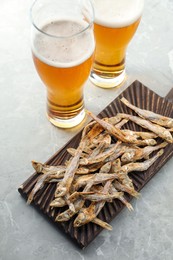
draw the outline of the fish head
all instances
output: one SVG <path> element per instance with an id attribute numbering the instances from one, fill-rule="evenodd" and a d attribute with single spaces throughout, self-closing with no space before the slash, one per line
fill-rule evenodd
<path id="1" fill-rule="evenodd" d="M 69 212 L 63 212 L 63 213 L 58 215 L 55 220 L 55 221 L 60 222 L 68 221 L 71 217 L 68 213 Z"/>
<path id="2" fill-rule="evenodd" d="M 67 192 L 67 188 L 62 185 L 59 185 L 56 190 L 55 193 L 55 197 L 58 198 L 56 197 L 61 197 L 65 195 Z"/>
<path id="3" fill-rule="evenodd" d="M 81 214 L 80 212 L 74 222 L 74 227 L 79 227 L 84 224 L 85 224 L 87 220 L 86 216 L 84 212 L 81 212 Z"/>
<path id="4" fill-rule="evenodd" d="M 42 164 L 35 161 L 32 161 L 32 164 L 33 168 L 37 171 L 35 172 L 41 173 L 43 168 L 43 165 Z"/>

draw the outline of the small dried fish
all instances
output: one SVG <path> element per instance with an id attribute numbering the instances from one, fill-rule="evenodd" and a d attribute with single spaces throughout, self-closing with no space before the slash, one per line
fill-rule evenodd
<path id="1" fill-rule="evenodd" d="M 84 175 L 77 178 L 73 183 L 73 191 L 77 191 L 78 190 L 82 187 L 86 186 L 89 180 L 93 179 L 94 177 L 95 179 L 95 174 L 87 174 L 89 175 Z"/>
<path id="2" fill-rule="evenodd" d="M 116 191 L 115 193 L 115 191 L 110 194 L 111 193 L 101 193 L 87 194 L 81 192 L 80 194 L 84 199 L 96 202 L 103 201 L 113 202 L 111 201 L 114 199 L 115 199 L 119 198 L 123 196 L 123 193 L 121 192 Z"/>
<path id="3" fill-rule="evenodd" d="M 167 141 L 167 142 L 172 143 L 173 143 L 173 139 L 171 133 L 165 128 L 159 125 L 157 125 L 151 122 L 136 116 L 131 115 L 127 114 L 120 114 L 118 115 L 122 117 L 123 118 L 128 119 L 139 125 L 144 128 L 149 130 L 156 134 L 160 137 Z"/>
<path id="4" fill-rule="evenodd" d="M 121 196 L 118 197 L 118 198 L 131 212 L 133 209 L 133 208 L 131 204 L 127 201 L 123 195 Z M 109 191 L 112 195 L 113 194 L 116 192 L 118 192 L 118 191 L 112 184 Z"/>
<path id="5" fill-rule="evenodd" d="M 63 177 L 64 173 L 66 169 L 66 167 L 62 165 L 55 166 L 43 164 L 35 161 L 32 161 L 32 165 L 34 169 L 35 169 L 37 173 L 41 173 L 46 174 L 50 172 L 51 172 L 52 176 L 54 173 L 57 177 L 59 175 L 60 178 Z"/>
<path id="6" fill-rule="evenodd" d="M 34 187 L 30 193 L 27 200 L 27 204 L 30 204 L 32 202 L 35 195 L 44 185 L 45 183 L 45 181 L 48 175 L 52 173 L 50 171 L 50 173 L 39 176 L 37 181 L 35 185 L 34 186 Z"/>
<path id="7" fill-rule="evenodd" d="M 113 181 L 113 185 L 118 191 L 122 191 L 127 193 L 134 197 L 138 198 L 139 197 L 139 193 L 133 188 L 129 187 L 129 185 L 126 185 L 121 183 L 117 180 L 115 180 Z"/>
<path id="8" fill-rule="evenodd" d="M 75 213 L 71 211 L 69 209 L 61 213 L 56 217 L 55 221 L 58 222 L 56 221 L 60 222 L 69 221 L 76 213 L 77 215 L 77 208 Z M 112 230 L 112 226 L 107 223 L 104 221 L 98 218 L 95 218 L 91 221 L 94 223 L 108 230 Z M 78 202 L 79 207 L 80 205 L 81 207 L 84 201 L 80 200 Z M 81 206 L 80 204 L 81 202 Z M 80 206 L 79 208 L 81 208 Z"/>
<path id="9" fill-rule="evenodd" d="M 110 174 L 112 173 L 96 173 L 93 177 L 93 178 L 88 181 L 86 187 L 84 188 L 88 190 L 86 191 L 90 190 L 90 188 L 94 185 L 108 181 L 106 182 L 109 183 L 109 181 L 113 181 L 114 179 L 119 177 L 116 173 Z"/>
<path id="10" fill-rule="evenodd" d="M 75 218 L 74 223 L 74 227 L 79 227 L 85 224 L 86 224 L 96 218 L 95 210 L 96 204 L 95 206 L 95 202 L 92 202 L 88 208 L 84 208 L 80 209 L 80 210 L 77 217 Z M 97 204 L 99 204 L 102 202 L 97 202 Z"/>
<path id="11" fill-rule="evenodd" d="M 102 183 L 106 181 L 115 179 L 117 177 L 118 179 L 118 175 L 114 174 L 116 173 L 111 174 L 105 173 L 94 173 L 96 174 L 91 174 L 78 177 L 73 183 L 73 189 L 72 187 L 73 192 L 79 190 L 81 188 L 87 186 L 87 192 L 90 186 L 90 188 L 94 185 Z"/>
<path id="12" fill-rule="evenodd" d="M 122 132 L 127 133 L 130 135 L 132 135 L 136 138 L 148 139 L 152 139 L 157 138 L 157 135 L 151 132 L 142 132 L 134 131 L 127 129 L 123 129 Z"/>
<path id="13" fill-rule="evenodd" d="M 125 170 L 121 170 L 115 174 L 119 175 L 118 176 L 118 177 L 117 179 L 124 185 L 128 187 L 133 190 L 135 190 L 134 187 L 132 180 L 128 175 L 126 171 Z"/>
<path id="14" fill-rule="evenodd" d="M 155 145 L 156 143 L 157 142 L 153 139 L 143 140 L 139 140 L 134 137 L 135 136 L 129 135 L 121 130 L 115 126 L 114 126 L 107 122 L 97 117 L 89 111 L 87 111 L 88 115 L 89 115 L 96 121 L 107 131 L 112 135 L 118 139 L 119 140 L 126 143 L 130 143 L 140 145 Z M 130 116 L 130 115 L 123 114 L 119 114 L 117 115 L 128 120 L 132 120 Z M 170 137 L 172 138 L 171 134 L 169 133 L 169 139 Z M 168 133 L 165 133 L 165 137 L 167 135 Z M 159 125 L 158 127 L 160 127 Z M 150 128 L 149 130 L 151 130 Z M 166 131 L 168 132 L 170 131 Z M 163 134 L 162 135 L 163 137 Z M 167 137 L 168 139 L 168 136 Z M 173 142 L 173 139 L 172 140 Z"/>
<path id="15" fill-rule="evenodd" d="M 129 162 L 133 161 L 133 162 L 144 158 L 147 159 L 150 154 L 154 151 L 158 150 L 165 147 L 168 143 L 166 142 L 164 142 L 156 146 L 147 146 L 143 148 L 136 147 L 132 147 L 126 152 L 121 156 L 121 161 L 124 162 Z"/>
<path id="16" fill-rule="evenodd" d="M 78 215 L 74 221 L 74 227 L 78 227 L 87 223 L 91 221 L 96 218 L 99 213 L 105 204 L 105 201 L 101 201 L 97 202 L 91 202 L 90 206 L 87 208 L 83 208 L 80 210 Z M 103 188 L 102 192 L 105 193 L 107 193 L 108 192 L 112 182 L 112 180 L 108 180 L 110 181 L 107 181 Z"/>
<path id="17" fill-rule="evenodd" d="M 73 182 L 74 176 L 79 165 L 79 160 L 85 146 L 86 142 L 85 135 L 84 137 L 81 141 L 77 149 L 77 151 L 75 155 L 67 167 L 65 172 L 63 180 L 59 183 L 58 184 L 58 185 L 55 192 L 55 197 L 59 197 L 63 196 L 68 193 L 69 193 L 72 182 Z"/>
<path id="18" fill-rule="evenodd" d="M 134 138 L 129 136 L 128 140 L 125 134 L 123 134 L 123 132 L 118 128 L 117 128 L 108 122 L 97 117 L 89 111 L 87 111 L 87 114 L 90 116 L 96 121 L 107 131 L 112 135 L 116 137 L 117 139 L 122 141 L 125 142 L 132 142 L 132 143 L 137 140 L 135 139 L 134 141 Z"/>
<path id="19" fill-rule="evenodd" d="M 56 219 L 54 220 L 59 222 L 66 221 L 67 221 L 71 219 L 83 206 L 85 202 L 82 198 L 78 198 L 75 202 L 74 200 L 74 206 L 75 210 L 74 211 L 70 209 L 68 209 L 57 215 Z"/>
<path id="20" fill-rule="evenodd" d="M 118 141 L 117 143 L 111 146 L 103 152 L 99 154 L 93 158 L 93 157 L 84 158 L 80 160 L 80 165 L 87 165 L 89 164 L 98 163 L 103 161 L 108 157 L 112 155 L 120 144 L 121 142 Z"/>
<path id="21" fill-rule="evenodd" d="M 151 158 L 147 160 L 146 160 L 143 162 L 139 162 L 126 164 L 121 167 L 121 170 L 126 172 L 128 173 L 134 171 L 144 171 L 148 169 L 163 153 L 164 151 L 162 148 L 161 151 L 160 149 L 158 153 Z"/>
<path id="22" fill-rule="evenodd" d="M 81 197 L 80 192 L 75 192 L 69 197 L 69 201 L 72 201 L 74 206 L 74 209 L 70 209 L 70 208 L 66 210 L 61 213 L 56 217 L 55 221 L 59 221 L 59 222 L 63 221 L 67 221 L 77 213 L 78 213 L 79 210 L 84 206 L 85 200 L 83 200 L 82 195 Z M 87 189 L 85 189 L 85 194 L 90 194 L 93 192 L 87 192 Z"/>
<path id="23" fill-rule="evenodd" d="M 159 125 L 170 128 L 173 127 L 173 119 L 153 112 L 148 110 L 141 109 L 131 104 L 128 100 L 123 97 L 122 99 L 121 97 L 121 101 L 127 106 L 137 113 L 139 116 Z"/>

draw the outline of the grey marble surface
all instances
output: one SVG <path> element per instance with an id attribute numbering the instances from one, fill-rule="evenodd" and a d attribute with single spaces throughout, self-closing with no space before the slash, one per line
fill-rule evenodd
<path id="1" fill-rule="evenodd" d="M 113 231 L 109 232 L 105 230 L 98 236 L 90 246 L 83 251 L 77 248 L 40 215 L 32 206 L 28 206 L 18 193 L 17 188 L 33 171 L 30 163 L 32 159 L 44 162 L 80 130 L 81 126 L 70 130 L 57 129 L 48 122 L 45 116 L 45 90 L 36 72 L 32 62 L 30 50 L 30 23 L 28 13 L 31 0 L 0 0 L 0 7 L 0 142 L 0 260 L 18 260 L 65 259 L 76 260 L 101 259 L 113 260 L 117 259 L 126 260 L 173 260 L 173 176 L 172 171 L 173 159 L 169 160 L 166 164 L 141 192 L 141 199 L 131 201 L 135 212 L 129 212 L 125 209 L 112 221 Z M 95 87 L 89 81 L 85 88 L 85 103 L 87 108 L 97 114 L 136 78 L 161 96 L 165 96 L 173 86 L 173 0 L 146 0 L 144 14 L 138 30 L 128 49 L 127 58 L 127 68 L 128 78 L 122 89 L 105 90 Z"/>

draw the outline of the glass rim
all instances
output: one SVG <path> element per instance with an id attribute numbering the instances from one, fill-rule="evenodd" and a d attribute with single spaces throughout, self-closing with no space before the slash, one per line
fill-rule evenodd
<path id="1" fill-rule="evenodd" d="M 35 22 L 34 21 L 32 13 L 33 9 L 35 5 L 39 0 L 35 0 L 32 4 L 30 8 L 29 15 L 30 15 L 30 19 L 31 23 L 35 28 L 37 30 L 43 34 L 50 37 L 60 39 L 64 39 L 74 37 L 79 35 L 83 33 L 92 26 L 94 22 L 95 14 L 94 8 L 92 3 L 91 0 L 86 0 L 90 3 L 92 11 L 92 18 L 90 22 L 88 23 L 86 27 L 79 32 L 69 35 L 65 36 L 61 36 L 50 34 L 45 32 L 37 26 Z"/>

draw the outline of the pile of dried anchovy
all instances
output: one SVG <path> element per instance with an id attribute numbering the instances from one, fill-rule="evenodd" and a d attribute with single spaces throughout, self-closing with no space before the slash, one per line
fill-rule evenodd
<path id="1" fill-rule="evenodd" d="M 41 189 L 45 183 L 57 183 L 54 199 L 50 204 L 51 207 L 63 207 L 67 205 L 68 208 L 56 216 L 56 221 L 67 221 L 76 215 L 74 222 L 74 227 L 78 227 L 87 223 L 92 222 L 105 228 L 111 230 L 112 228 L 109 224 L 101 220 L 97 217 L 106 202 L 111 202 L 115 199 L 119 200 L 127 206 L 129 210 L 133 209 L 131 205 L 124 196 L 125 192 L 137 198 L 139 194 L 134 188 L 133 182 L 128 175 L 129 172 L 136 171 L 146 171 L 163 153 L 163 148 L 169 143 L 173 143 L 172 133 L 173 131 L 173 119 L 159 115 L 147 110 L 143 110 L 131 104 L 124 97 L 120 100 L 139 115 L 137 116 L 120 113 L 113 117 L 100 119 L 87 110 L 87 112 L 94 120 L 87 125 L 83 130 L 81 139 L 79 145 L 76 149 L 72 148 L 67 149 L 71 156 L 65 165 L 51 166 L 43 164 L 33 161 L 32 164 L 37 173 L 41 173 L 37 181 L 28 198 L 28 203 L 31 203 L 37 191 Z M 141 132 L 137 132 L 129 130 L 121 130 L 121 127 L 130 120 L 148 131 Z M 164 142 L 158 144 L 156 140 L 159 136 Z M 153 152 L 159 150 L 156 154 L 150 156 Z M 89 207 L 86 201 L 90 201 Z M 115 144 L 115 137 L 117 141 Z"/>

